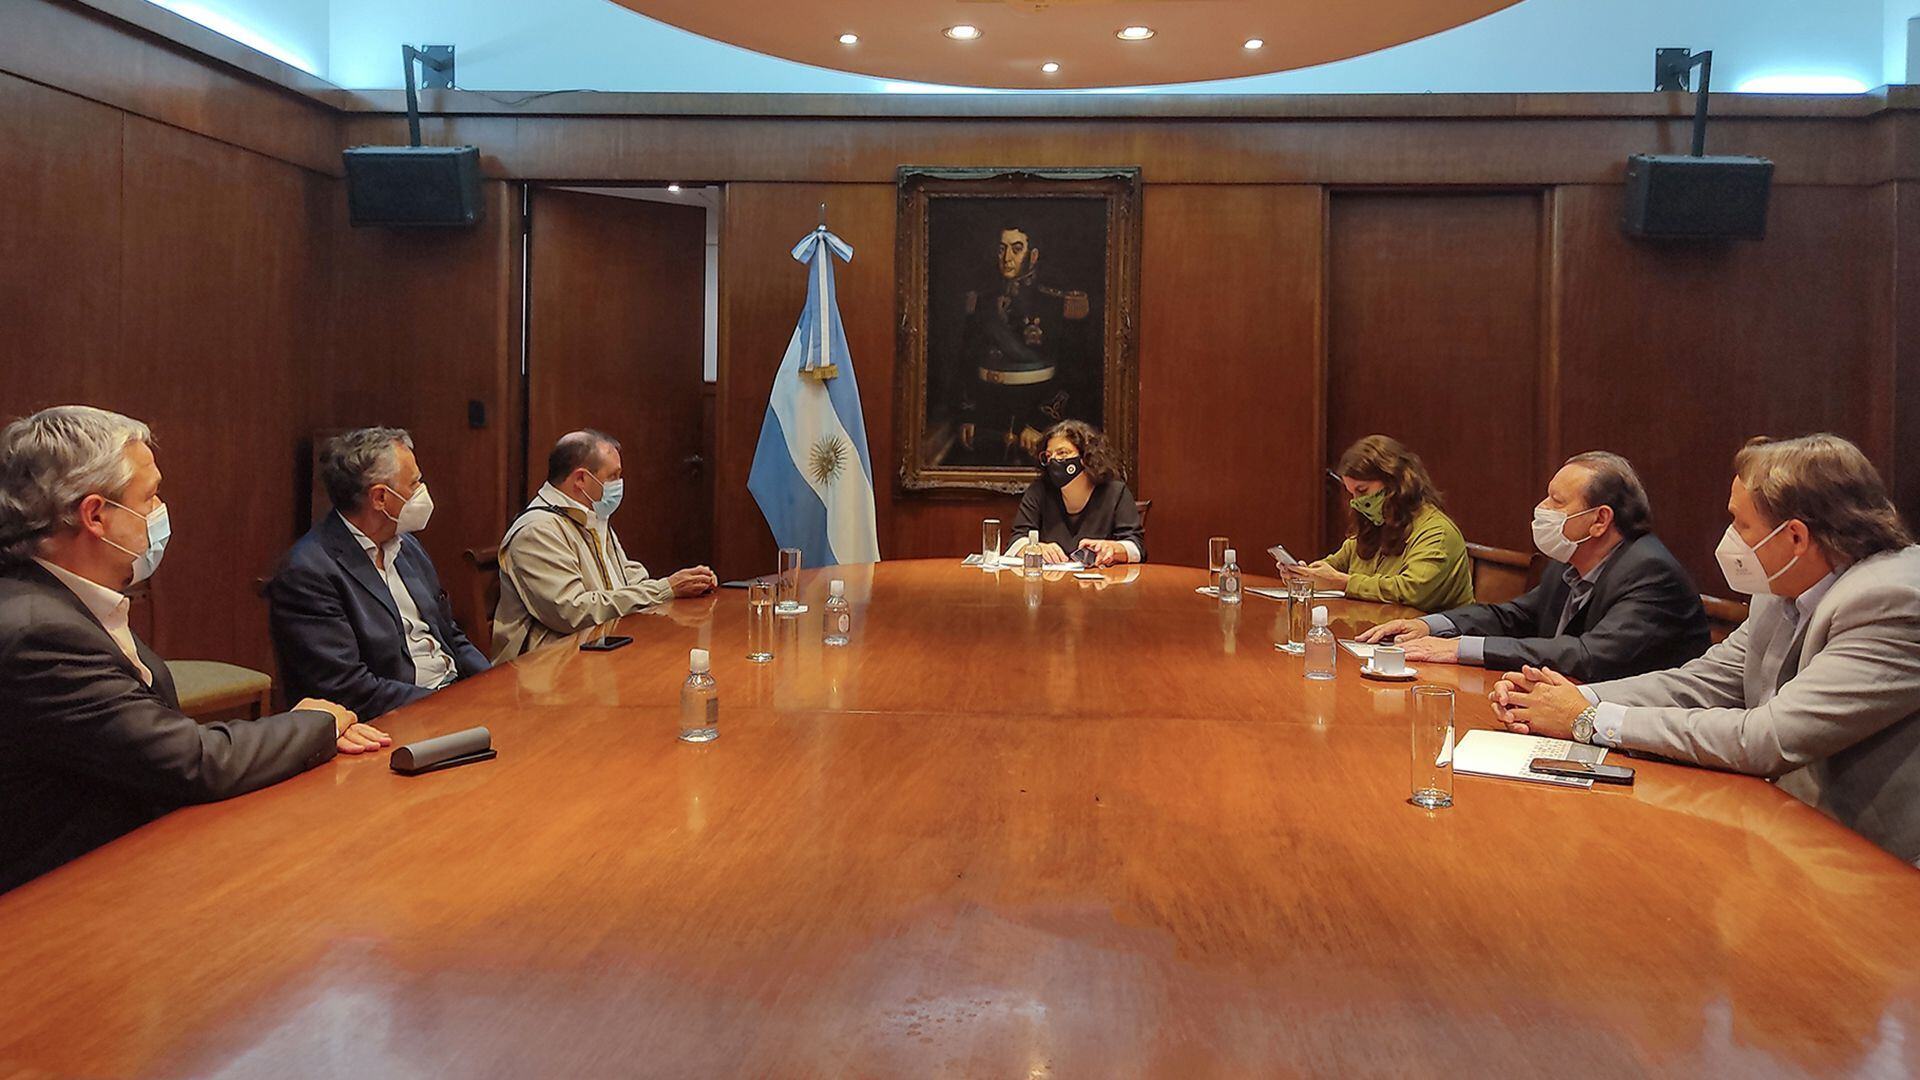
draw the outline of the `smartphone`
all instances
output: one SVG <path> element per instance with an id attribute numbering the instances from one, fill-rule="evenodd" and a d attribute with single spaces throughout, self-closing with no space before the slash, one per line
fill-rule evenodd
<path id="1" fill-rule="evenodd" d="M 1529 763 L 1531 771 L 1547 775 L 1592 780 L 1603 783 L 1630 785 L 1634 782 L 1634 770 L 1626 767 L 1566 759 L 1536 758 Z"/>
<path id="2" fill-rule="evenodd" d="M 1282 545 L 1277 544 L 1267 549 L 1268 554 L 1272 556 L 1280 566 L 1293 566 L 1298 564 L 1298 560 L 1289 553 Z"/>
<path id="3" fill-rule="evenodd" d="M 606 637 L 595 639 L 582 643 L 580 647 L 581 651 L 612 651 L 632 643 L 633 638 L 629 636 L 610 635 Z"/>
<path id="4" fill-rule="evenodd" d="M 1099 557 L 1097 552 L 1093 548 L 1083 547 L 1075 550 L 1070 557 L 1070 561 L 1076 562 L 1085 567 L 1092 568 Z"/>

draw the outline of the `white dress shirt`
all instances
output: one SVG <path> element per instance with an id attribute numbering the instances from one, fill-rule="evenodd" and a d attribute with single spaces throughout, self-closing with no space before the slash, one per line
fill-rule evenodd
<path id="1" fill-rule="evenodd" d="M 143 683 L 149 686 L 153 684 L 153 674 L 140 659 L 129 622 L 130 600 L 120 592 L 74 574 L 61 567 L 36 557 L 34 561 L 68 587 L 102 625 L 137 670 Z"/>
<path id="2" fill-rule="evenodd" d="M 422 618 L 418 607 L 397 568 L 397 559 L 402 539 L 399 534 L 383 545 L 377 545 L 342 515 L 341 520 L 366 553 L 385 583 L 399 612 L 405 633 L 407 648 L 415 668 L 415 685 L 428 689 L 438 689 L 454 682 L 459 672 L 455 661 Z"/>

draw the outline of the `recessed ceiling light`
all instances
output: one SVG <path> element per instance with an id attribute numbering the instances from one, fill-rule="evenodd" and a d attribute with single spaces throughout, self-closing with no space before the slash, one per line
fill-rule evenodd
<path id="1" fill-rule="evenodd" d="M 1156 32 L 1150 27 L 1139 25 L 1124 27 L 1116 32 L 1116 36 L 1123 41 L 1143 41 L 1153 37 Z"/>
<path id="2" fill-rule="evenodd" d="M 851 33 L 844 33 L 838 36 L 839 43 L 843 45 L 850 46 L 857 44 L 859 40 L 858 35 Z"/>
<path id="3" fill-rule="evenodd" d="M 676 183 L 667 185 L 667 191 L 671 193 L 678 193 L 682 190 L 680 185 Z"/>
<path id="4" fill-rule="evenodd" d="M 982 32 L 978 27 L 968 24 L 960 24 L 945 28 L 942 33 L 951 39 L 965 41 L 976 40 L 982 36 Z"/>
<path id="5" fill-rule="evenodd" d="M 1050 61 L 1043 64 L 1041 70 L 1047 74 L 1057 73 L 1060 69 L 1060 63 Z"/>
<path id="6" fill-rule="evenodd" d="M 1258 50 L 1264 47 L 1265 41 L 1258 37 L 1249 39 L 1244 42 L 1243 48 L 1250 51 Z"/>

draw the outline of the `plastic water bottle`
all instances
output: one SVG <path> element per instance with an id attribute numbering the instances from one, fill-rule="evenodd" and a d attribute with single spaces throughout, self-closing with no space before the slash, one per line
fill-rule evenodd
<path id="1" fill-rule="evenodd" d="M 1218 596 L 1222 605 L 1239 605 L 1242 601 L 1242 574 L 1237 562 L 1237 550 L 1228 547 L 1225 552 L 1224 561 L 1219 578 Z"/>
<path id="2" fill-rule="evenodd" d="M 1024 575 L 1029 578 L 1038 578 L 1042 576 L 1044 568 L 1044 558 L 1040 550 L 1040 532 L 1036 529 L 1029 532 L 1027 547 L 1024 549 L 1023 564 Z"/>
<path id="3" fill-rule="evenodd" d="M 851 620 L 851 607 L 845 596 L 844 580 L 831 580 L 830 585 L 830 594 L 824 608 L 824 628 L 823 645 L 836 647 L 848 645 Z"/>
<path id="4" fill-rule="evenodd" d="M 716 682 L 710 671 L 710 660 L 707 650 L 692 649 L 689 658 L 690 672 L 683 686 L 681 694 L 681 716 L 679 740 L 692 743 L 704 743 L 714 740 L 718 734 L 719 702 Z"/>
<path id="5" fill-rule="evenodd" d="M 1335 678 L 1336 651 L 1336 640 L 1329 626 L 1328 608 L 1322 606 L 1312 608 L 1312 627 L 1307 636 L 1305 646 L 1305 677 L 1314 680 L 1331 680 Z"/>

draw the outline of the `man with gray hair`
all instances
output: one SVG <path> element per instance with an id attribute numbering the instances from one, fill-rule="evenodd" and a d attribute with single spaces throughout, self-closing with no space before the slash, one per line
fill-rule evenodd
<path id="1" fill-rule="evenodd" d="M 288 714 L 202 725 L 179 711 L 176 688 L 164 662 L 131 632 L 125 589 L 155 573 L 171 534 L 167 510 L 159 495 L 161 478 L 148 426 L 123 416 L 88 406 L 61 406 L 15 421 L 0 432 L 0 701 L 5 703 L 8 737 L 0 742 L 0 893 L 182 805 L 224 799 L 276 783 L 343 753 L 355 754 L 390 744 L 385 734 L 358 722 L 353 711 L 327 700 L 303 699 Z"/>
<path id="2" fill-rule="evenodd" d="M 1512 670 L 1528 664 L 1551 666 L 1581 680 L 1617 678 L 1681 664 L 1698 656 L 1710 645 L 1710 630 L 1701 598 L 1691 578 L 1651 530 L 1650 504 L 1635 470 L 1623 456 L 1593 450 L 1570 458 L 1549 482 L 1546 496 L 1533 510 L 1532 532 L 1536 547 L 1550 560 L 1539 585 L 1509 603 L 1470 605 L 1415 620 L 1393 620 L 1358 635 L 1361 642 L 1392 641 L 1403 646 L 1409 661 L 1462 664 Z"/>
<path id="3" fill-rule="evenodd" d="M 547 479 L 521 516 L 509 526 L 499 548 L 501 591 L 493 622 L 495 662 L 501 662 L 565 636 L 675 598 L 702 595 L 716 588 L 717 576 L 705 565 L 688 568 L 655 580 L 642 563 L 629 558 L 608 523 L 623 499 L 624 479 L 619 442 L 603 432 L 585 429 L 562 436 L 549 454 Z"/>
<path id="4" fill-rule="evenodd" d="M 1715 553 L 1730 588 L 1753 597 L 1747 621 L 1702 657 L 1671 670 L 1580 687 L 1550 668 L 1528 667 L 1501 680 L 1491 697 L 1511 730 L 1591 743 L 1776 779 L 1780 788 L 1842 822 L 1903 860 L 1920 866 L 1920 550 L 1889 498 L 1877 472 L 1857 447 L 1836 435 L 1820 434 L 1781 441 L 1757 440 L 1737 454 L 1727 508 L 1731 521 Z"/>
<path id="5" fill-rule="evenodd" d="M 376 427 L 349 431 L 328 442 L 319 464 L 320 478 L 334 507 L 289 552 L 269 585 L 270 625 L 284 680 L 296 691 L 333 697 L 367 717 L 377 717 L 490 666 L 452 618 L 450 603 L 427 553 L 414 534 L 426 526 L 434 507 L 408 432 L 401 429 Z"/>

